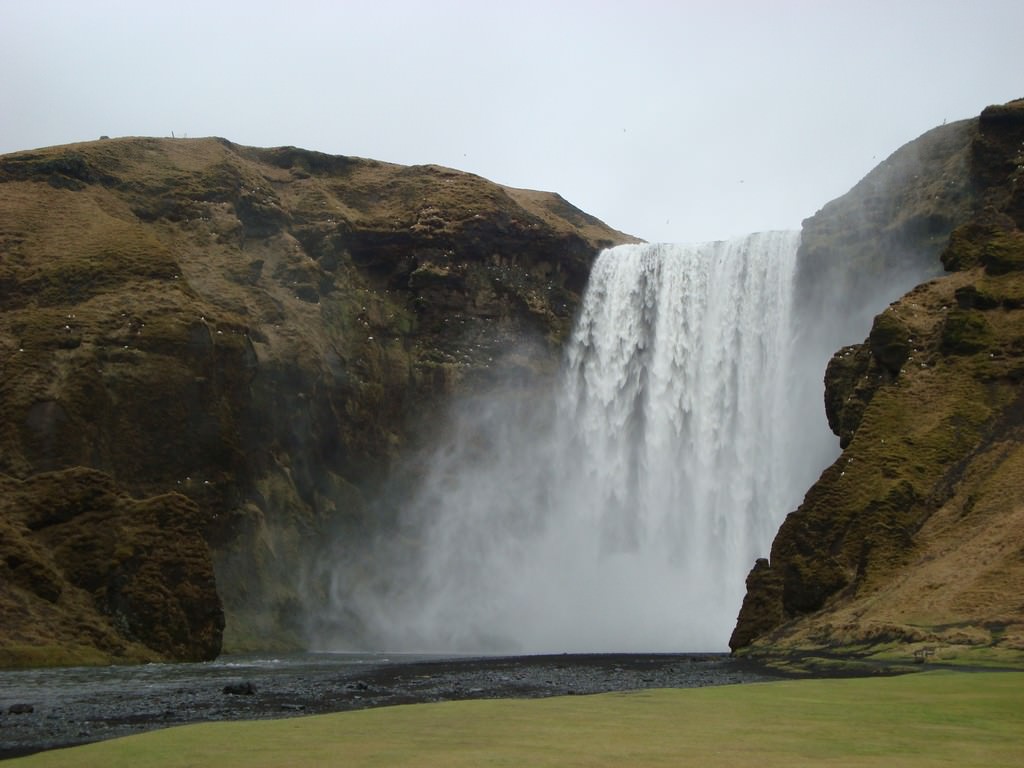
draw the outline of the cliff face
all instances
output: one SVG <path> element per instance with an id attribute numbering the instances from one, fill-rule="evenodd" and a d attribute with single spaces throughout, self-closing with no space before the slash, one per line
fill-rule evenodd
<path id="1" fill-rule="evenodd" d="M 897 150 L 842 197 L 830 202 L 803 223 L 797 273 L 797 302 L 805 318 L 843 317 L 852 328 L 869 328 L 874 311 L 866 314 L 864 297 L 883 296 L 883 303 L 898 297 L 927 277 L 937 276 L 943 272 L 939 257 L 953 229 L 966 221 L 974 203 L 974 184 L 971 177 L 971 147 L 977 133 L 977 120 L 963 120 L 933 129 Z M 805 335 L 822 331 L 819 322 L 804 330 Z M 830 355 L 836 346 L 832 344 L 825 353 Z"/>
<path id="2" fill-rule="evenodd" d="M 203 518 L 198 507 L 182 494 L 170 493 L 138 501 L 120 492 L 110 475 L 80 467 L 37 475 L 23 481 L 0 476 L 0 562 L 3 566 L 4 587 L 0 589 L 0 609 L 4 622 L 0 647 L 0 666 L 30 663 L 92 664 L 110 659 L 141 661 L 163 659 L 205 660 L 219 653 L 224 617 L 203 532 Z"/>
<path id="3" fill-rule="evenodd" d="M 225 611 L 227 644 L 235 649 L 297 642 L 298 562 L 329 533 L 343 535 L 364 525 L 365 501 L 398 455 L 431 429 L 447 396 L 517 372 L 532 376 L 552 370 L 596 251 L 629 239 L 552 194 L 504 188 L 474 176 L 434 166 L 405 167 L 290 148 L 252 149 L 221 140 L 118 139 L 12 154 L 0 158 L 0 475 L 4 557 L 0 560 L 1 662 L 47 661 L 24 653 L 25 644 L 59 646 L 73 626 L 92 626 L 97 657 L 209 658 L 219 650 Z M 153 638 L 149 619 L 177 605 L 188 629 Z M 88 501 L 39 513 L 60 488 L 89 486 Z"/>
<path id="4" fill-rule="evenodd" d="M 759 560 L 747 579 L 748 590 L 730 645 L 768 656 L 794 651 L 827 654 L 830 648 L 867 656 L 892 654 L 927 647 L 946 657 L 988 658 L 1024 650 L 1024 606 L 1019 597 L 1024 579 L 1024 255 L 1024 100 L 988 109 L 970 125 L 967 159 L 970 213 L 945 241 L 940 261 L 950 273 L 915 288 L 876 317 L 866 342 L 838 350 L 827 367 L 825 400 L 829 422 L 845 449 L 783 524 L 772 545 L 770 560 Z"/>

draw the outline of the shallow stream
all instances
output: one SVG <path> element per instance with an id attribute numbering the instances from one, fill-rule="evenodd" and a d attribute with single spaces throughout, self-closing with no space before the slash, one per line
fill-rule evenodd
<path id="1" fill-rule="evenodd" d="M 210 663 L 16 670 L 0 671 L 0 759 L 192 722 L 286 717 L 400 704 L 476 698 L 532 698 L 651 688 L 694 687 L 764 681 L 773 677 L 722 654 L 613 654 L 498 657 L 445 657 L 395 654 L 294 654 L 278 656 L 225 656 Z"/>

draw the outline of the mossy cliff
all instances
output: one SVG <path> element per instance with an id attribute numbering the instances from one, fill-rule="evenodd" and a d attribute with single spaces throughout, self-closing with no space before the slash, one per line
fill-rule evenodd
<path id="1" fill-rule="evenodd" d="M 954 198 L 969 203 L 965 217 L 935 252 L 933 237 L 951 222 L 924 215 L 915 227 L 925 238 L 920 257 L 938 257 L 948 273 L 911 290 L 875 318 L 866 342 L 840 349 L 827 366 L 825 399 L 829 423 L 841 440 L 842 454 L 807 493 L 802 505 L 787 517 L 773 542 L 769 559 L 758 561 L 747 580 L 747 592 L 730 645 L 746 654 L 768 657 L 839 654 L 883 658 L 927 650 L 942 658 L 987 659 L 1017 657 L 1024 651 L 1024 491 L 1024 217 L 1024 100 L 989 108 L 967 126 L 966 153 L 952 153 L 949 163 L 967 162 L 967 183 Z M 946 177 L 935 191 L 955 188 Z"/>
<path id="2" fill-rule="evenodd" d="M 448 397 L 515 371 L 534 376 L 553 369 L 593 258 L 601 247 L 630 240 L 552 194 L 502 187 L 472 175 L 434 166 L 408 167 L 288 148 L 253 149 L 218 139 L 179 140 L 126 138 L 0 156 L 0 522 L 3 532 L 0 566 L 0 664 L 115 658 L 210 658 L 221 648 L 221 627 L 232 649 L 296 644 L 300 562 L 328 534 L 344 536 L 364 525 L 365 499 L 403 451 L 434 426 Z"/>
<path id="3" fill-rule="evenodd" d="M 0 590 L 0 607 L 4 620 L 0 653 L 0 666 L 25 663 L 95 663 L 112 658 L 138 661 L 168 658 L 202 660 L 217 655 L 225 618 L 217 595 L 212 565 L 203 536 L 203 518 L 197 505 L 181 494 L 173 492 L 139 501 L 120 493 L 110 475 L 80 467 L 37 475 L 23 481 L 0 476 L 0 557 L 6 586 Z"/>

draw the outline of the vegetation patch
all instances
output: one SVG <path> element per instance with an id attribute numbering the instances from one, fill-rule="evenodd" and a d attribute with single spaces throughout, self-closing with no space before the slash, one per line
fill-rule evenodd
<path id="1" fill-rule="evenodd" d="M 992 342 L 992 336 L 987 322 L 981 312 L 959 309 L 955 309 L 948 314 L 943 329 L 940 349 L 943 353 L 949 355 L 970 355 L 986 349 Z"/>

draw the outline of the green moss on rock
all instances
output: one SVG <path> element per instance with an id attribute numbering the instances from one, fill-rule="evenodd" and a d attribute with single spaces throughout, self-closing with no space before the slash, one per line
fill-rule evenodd
<path id="1" fill-rule="evenodd" d="M 1016 230 L 999 232 L 987 240 L 981 251 L 980 261 L 984 266 L 987 273 L 991 275 L 1001 275 L 1011 272 L 1024 270 L 1024 234 Z"/>
<path id="2" fill-rule="evenodd" d="M 875 359 L 891 374 L 897 375 L 910 355 L 912 347 L 911 330 L 892 312 L 883 312 L 876 317 L 872 326 L 868 339 L 868 346 Z"/>
<path id="3" fill-rule="evenodd" d="M 940 349 L 943 354 L 950 355 L 971 355 L 982 351 L 990 347 L 993 341 L 992 334 L 983 314 L 978 311 L 965 310 L 957 308 L 949 312 L 943 324 Z"/>

